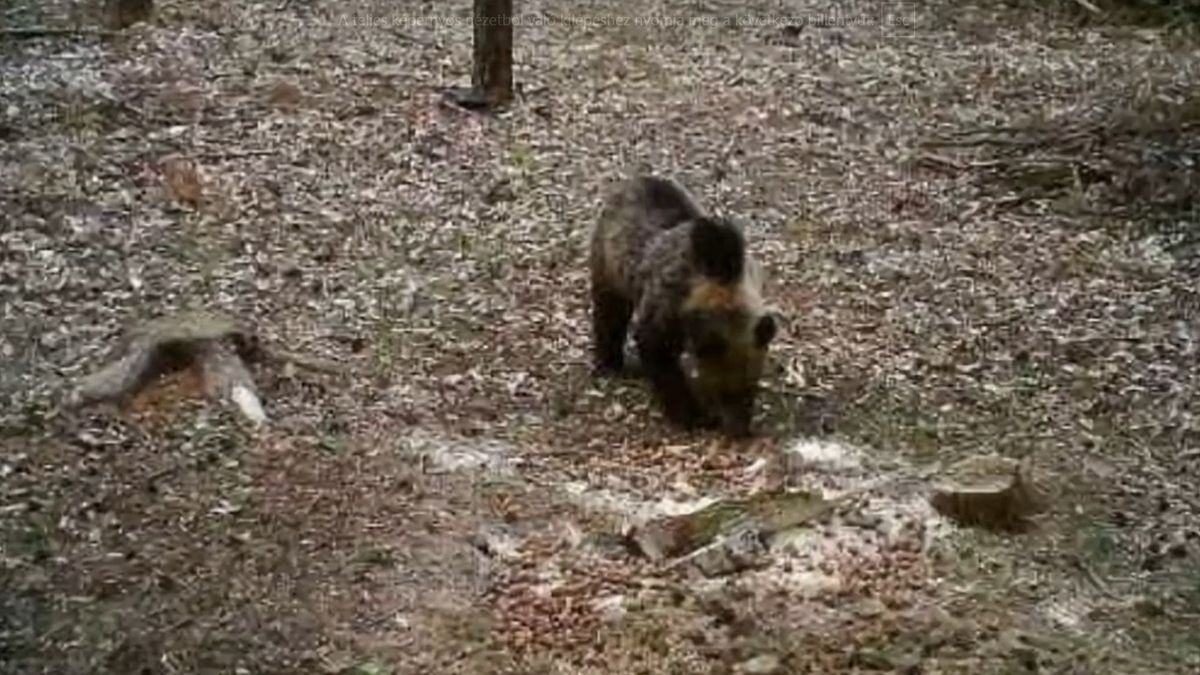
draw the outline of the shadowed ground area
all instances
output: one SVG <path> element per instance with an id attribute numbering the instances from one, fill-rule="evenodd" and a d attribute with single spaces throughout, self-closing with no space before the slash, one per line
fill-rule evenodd
<path id="1" fill-rule="evenodd" d="M 1188 673 L 1200 668 L 1197 375 L 1196 46 L 1191 37 L 1066 11 L 983 4 L 906 3 L 866 16 L 819 2 L 518 2 L 517 106 L 495 117 L 444 106 L 439 89 L 470 81 L 470 3 L 158 2 L 153 18 L 114 35 L 4 35 L 0 56 L 0 671 L 16 673 L 997 673 Z M 668 428 L 640 382 L 589 377 L 586 235 L 608 182 L 637 169 L 674 174 L 707 205 L 740 217 L 770 277 L 767 293 L 785 316 L 762 401 L 763 437 L 742 445 Z M 57 404 L 131 325 L 192 308 L 245 320 L 264 342 L 341 366 L 332 372 L 267 363 L 253 369 L 269 422 L 251 430 L 232 412 L 202 401 L 187 374 L 167 378 L 122 412 L 64 410 Z M 757 564 L 711 574 L 695 564 L 646 560 L 621 539 L 632 521 L 750 495 L 779 482 L 830 496 L 837 506 L 773 539 Z M 953 527 L 927 505 L 931 476 L 964 457 L 993 453 L 1030 462 L 1050 504 L 1027 532 L 1003 534 Z M 5 3 L 3 27 L 72 26 L 95 21 L 73 2 Z"/>

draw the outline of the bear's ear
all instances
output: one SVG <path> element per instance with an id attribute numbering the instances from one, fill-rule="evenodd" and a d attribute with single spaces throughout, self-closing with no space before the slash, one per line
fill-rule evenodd
<path id="1" fill-rule="evenodd" d="M 760 348 L 764 348 L 776 337 L 778 318 L 772 313 L 767 313 L 759 318 L 754 327 L 754 341 L 756 346 Z"/>

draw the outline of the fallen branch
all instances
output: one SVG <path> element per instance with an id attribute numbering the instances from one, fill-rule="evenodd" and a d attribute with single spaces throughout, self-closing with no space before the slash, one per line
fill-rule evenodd
<path id="1" fill-rule="evenodd" d="M 435 42 L 411 35 L 395 29 L 393 29 L 388 33 L 392 36 L 402 41 L 428 48 L 435 49 L 439 47 Z"/>
<path id="2" fill-rule="evenodd" d="M 195 156 L 200 159 L 210 160 L 225 160 L 256 157 L 274 156 L 279 153 L 274 150 L 230 150 L 224 151 L 214 150 L 195 153 Z"/>
<path id="3" fill-rule="evenodd" d="M 1094 122 L 1077 123 L 1064 128 L 1045 121 L 1038 120 L 1019 126 L 975 128 L 947 135 L 929 138 L 919 143 L 923 149 L 988 147 L 995 152 L 1013 153 L 1054 147 L 1064 154 L 1086 148 L 1101 138 L 1112 135 L 1115 131 L 1107 125 Z"/>
<path id="4" fill-rule="evenodd" d="M 1093 568 L 1077 556 L 1073 556 L 1071 562 L 1077 569 L 1081 571 L 1089 582 L 1102 594 L 1110 599 L 1119 600 L 1120 596 L 1113 592 L 1109 586 L 1099 575 Z"/>
<path id="5" fill-rule="evenodd" d="M 44 37 L 113 37 L 119 34 L 114 31 L 90 28 L 61 28 L 39 27 L 29 27 L 27 28 L 18 28 L 0 29 L 0 36 L 15 39 L 34 39 Z"/>
<path id="6" fill-rule="evenodd" d="M 969 161 L 961 160 L 934 153 L 926 152 L 916 157 L 914 161 L 917 166 L 922 165 L 934 169 L 948 169 L 955 173 L 964 171 L 968 169 L 989 169 L 1003 164 L 1000 160 L 981 160 Z"/>
<path id="7" fill-rule="evenodd" d="M 284 365 L 291 365 L 308 370 L 330 375 L 341 376 L 347 374 L 347 365 L 338 362 L 309 356 L 275 348 L 263 348 L 261 350 L 261 358 Z"/>
<path id="8" fill-rule="evenodd" d="M 656 519 L 630 530 L 627 540 L 652 561 L 660 561 L 690 553 L 726 536 L 745 530 L 754 532 L 754 536 L 769 536 L 781 530 L 791 528 L 820 516 L 832 508 L 832 503 L 810 493 L 789 493 L 774 491 L 756 495 L 743 500 L 722 500 L 693 513 Z"/>

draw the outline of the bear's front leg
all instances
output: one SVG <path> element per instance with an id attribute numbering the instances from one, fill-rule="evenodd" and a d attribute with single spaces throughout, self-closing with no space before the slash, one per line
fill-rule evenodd
<path id="1" fill-rule="evenodd" d="M 635 338 L 639 357 L 646 376 L 650 381 L 654 395 L 663 409 L 668 420 L 686 429 L 711 428 L 717 424 L 716 418 L 706 413 L 693 393 L 687 378 L 678 361 L 684 347 L 681 337 L 652 324 L 644 324 L 638 328 Z"/>

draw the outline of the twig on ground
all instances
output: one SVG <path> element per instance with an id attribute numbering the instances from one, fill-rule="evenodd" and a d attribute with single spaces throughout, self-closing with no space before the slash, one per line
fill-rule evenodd
<path id="1" fill-rule="evenodd" d="M 1089 582 L 1093 585 L 1105 596 L 1111 599 L 1120 599 L 1092 568 L 1079 558 L 1073 557 L 1071 561 L 1074 566 L 1082 572 Z"/>
<path id="2" fill-rule="evenodd" d="M 996 160 L 962 161 L 942 155 L 933 153 L 923 153 L 915 159 L 916 164 L 921 164 L 934 169 L 943 169 L 948 168 L 954 171 L 964 171 L 968 169 L 984 169 L 999 166 L 1003 162 Z"/>
<path id="3" fill-rule="evenodd" d="M 62 28 L 40 27 L 28 27 L 26 28 L 16 28 L 0 29 L 0 36 L 15 39 L 34 39 L 44 37 L 114 37 L 120 33 L 114 31 L 90 28 Z"/>
<path id="4" fill-rule="evenodd" d="M 347 365 L 317 357 L 313 357 L 275 348 L 265 348 L 261 351 L 266 359 L 280 363 L 289 363 L 305 369 L 331 375 L 344 375 L 348 369 Z"/>
<path id="5" fill-rule="evenodd" d="M 272 156 L 278 153 L 274 150 L 243 150 L 221 151 L 215 150 L 196 153 L 195 158 L 209 160 L 223 160 L 254 157 Z"/>

